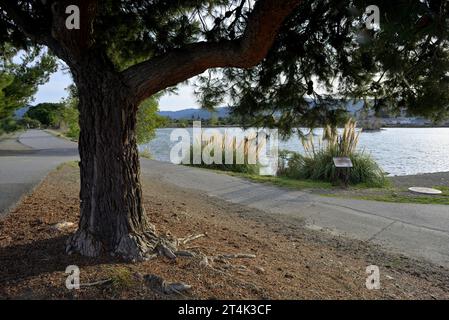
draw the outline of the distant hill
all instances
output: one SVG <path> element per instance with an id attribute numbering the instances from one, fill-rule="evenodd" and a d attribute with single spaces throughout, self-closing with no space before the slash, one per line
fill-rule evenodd
<path id="1" fill-rule="evenodd" d="M 19 109 L 15 111 L 14 116 L 17 119 L 22 119 L 25 114 L 30 108 L 32 106 L 26 106 L 24 107 Z"/>
<path id="2" fill-rule="evenodd" d="M 188 108 L 183 110 L 175 111 L 161 111 L 158 113 L 162 116 L 167 117 L 171 119 L 176 120 L 186 119 L 191 120 L 192 118 L 197 119 L 209 120 L 212 116 L 212 113 L 208 111 L 203 109 Z M 363 103 L 364 102 L 360 101 L 355 104 L 348 101 L 347 108 L 348 112 L 354 114 L 358 111 L 363 107 Z M 224 118 L 228 117 L 230 113 L 230 109 L 227 107 L 221 107 L 217 108 L 215 113 L 218 118 Z M 31 106 L 26 106 L 14 112 L 17 119 L 21 119 Z"/>
<path id="3" fill-rule="evenodd" d="M 175 120 L 186 119 L 200 119 L 207 120 L 212 117 L 212 113 L 208 111 L 203 109 L 199 109 L 189 108 L 190 109 L 185 109 L 177 111 L 159 111 L 159 115 Z M 222 108 L 217 108 L 215 113 L 217 118 L 224 118 L 229 116 L 229 108 L 225 107 L 220 107 Z"/>
<path id="4" fill-rule="evenodd" d="M 192 118 L 197 119 L 201 119 L 206 120 L 211 119 L 212 113 L 203 109 L 187 108 L 189 109 L 185 109 L 177 111 L 161 111 L 158 113 L 162 116 L 167 117 L 171 119 L 176 120 L 186 119 L 191 120 Z M 351 101 L 347 101 L 347 108 L 348 112 L 354 115 L 357 112 L 363 107 L 363 101 L 359 101 L 355 104 Z M 224 118 L 228 117 L 230 113 L 230 109 L 227 107 L 216 108 L 216 116 L 219 118 Z"/>

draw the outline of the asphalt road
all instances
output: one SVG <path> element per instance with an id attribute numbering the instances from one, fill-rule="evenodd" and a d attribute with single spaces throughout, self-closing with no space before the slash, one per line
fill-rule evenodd
<path id="1" fill-rule="evenodd" d="M 281 217 L 293 223 L 305 223 L 307 227 L 372 242 L 394 251 L 418 258 L 423 258 L 437 264 L 449 267 L 449 206 L 436 205 L 400 204 L 322 197 L 299 191 L 294 191 L 272 186 L 250 182 L 246 180 L 206 170 L 180 166 L 143 159 L 141 173 L 149 179 L 159 179 L 177 186 L 194 190 L 235 203 L 258 209 L 274 217 Z M 68 161 L 78 159 L 77 144 L 58 138 L 39 130 L 29 130 L 17 139 L 0 140 L 0 214 L 5 212 L 25 194 L 31 191 L 47 174 L 59 164 Z"/>
<path id="2" fill-rule="evenodd" d="M 22 134 L 5 139 L 0 141 L 0 216 L 5 213 L 19 201 L 22 196 L 28 194 L 47 174 L 61 163 L 77 159 L 78 155 L 77 144 L 66 140 L 57 138 L 41 130 L 30 130 Z"/>

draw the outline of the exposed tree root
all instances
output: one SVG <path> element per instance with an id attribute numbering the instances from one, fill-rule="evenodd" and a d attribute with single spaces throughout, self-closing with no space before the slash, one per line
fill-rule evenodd
<path id="1" fill-rule="evenodd" d="M 103 251 L 103 247 L 102 243 L 96 240 L 90 233 L 82 231 L 78 229 L 73 236 L 71 236 L 68 240 L 66 248 L 66 252 L 69 254 L 78 253 L 85 256 L 90 257 L 96 257 L 100 255 Z"/>
<path id="2" fill-rule="evenodd" d="M 181 251 L 176 251 L 175 254 L 176 256 L 181 257 L 189 257 L 187 258 L 195 257 L 196 255 L 195 253 L 190 251 L 180 250 Z"/>
<path id="3" fill-rule="evenodd" d="M 174 240 L 169 239 L 169 236 L 158 236 L 155 231 L 152 229 L 142 235 L 130 234 L 122 237 L 112 254 L 131 261 L 145 261 L 160 256 L 166 257 L 170 259 L 175 259 L 179 257 L 189 258 L 200 257 L 201 261 L 198 263 L 202 267 L 206 267 L 225 275 L 229 275 L 227 272 L 231 269 L 236 269 L 242 271 L 247 271 L 247 267 L 240 265 L 232 265 L 228 260 L 235 259 L 254 259 L 257 255 L 244 253 L 230 254 L 221 254 L 210 256 L 203 254 L 200 250 L 190 251 L 193 248 L 199 249 L 201 247 L 188 247 L 188 250 L 182 249 L 178 247 L 200 238 L 207 236 L 206 233 L 195 235 L 190 235 L 187 237 Z M 69 240 L 67 244 L 67 252 L 72 254 L 76 252 L 89 257 L 95 257 L 105 253 L 103 249 L 103 245 L 88 233 L 78 230 Z M 187 290 L 190 286 L 183 284 L 174 284 L 168 283 L 154 276 L 151 281 L 160 281 L 160 285 L 161 291 L 167 294 L 178 293 Z"/>
<path id="4" fill-rule="evenodd" d="M 180 238 L 173 240 L 169 239 L 169 236 L 158 236 L 153 227 L 150 230 L 141 234 L 128 234 L 123 236 L 118 243 L 111 254 L 118 256 L 130 261 L 145 261 L 156 257 L 161 256 L 174 260 L 178 257 L 191 258 L 201 256 L 200 266 L 204 267 L 208 267 L 220 272 L 224 270 L 218 270 L 214 265 L 215 261 L 221 265 L 219 269 L 237 268 L 243 270 L 242 266 L 234 266 L 230 264 L 229 259 L 254 259 L 257 255 L 244 253 L 230 254 L 221 254 L 213 256 L 207 256 L 200 251 L 197 253 L 190 251 L 177 248 L 186 244 L 200 238 L 207 236 L 206 233 L 194 235 L 190 235 L 184 238 Z M 72 254 L 76 252 L 89 257 L 96 257 L 105 253 L 103 245 L 87 232 L 78 230 L 69 240 L 67 244 L 67 252 Z"/>
<path id="5" fill-rule="evenodd" d="M 154 230 L 150 230 L 141 234 L 126 234 L 119 240 L 117 246 L 109 253 L 112 255 L 121 257 L 126 260 L 131 261 L 145 261 L 159 256 L 163 256 L 172 259 L 176 259 L 177 246 L 176 242 L 166 238 L 157 235 Z M 70 254 L 75 253 L 90 257 L 96 257 L 108 253 L 103 244 L 88 232 L 79 230 L 71 237 L 70 237 L 67 243 L 66 251 Z"/>

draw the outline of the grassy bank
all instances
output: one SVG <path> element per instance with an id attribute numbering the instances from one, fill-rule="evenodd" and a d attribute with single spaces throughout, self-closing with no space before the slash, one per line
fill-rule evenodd
<path id="1" fill-rule="evenodd" d="M 276 186 L 294 189 L 299 190 L 315 190 L 317 189 L 322 190 L 322 189 L 326 190 L 334 188 L 331 183 L 311 180 L 300 180 L 282 176 L 277 177 L 275 176 L 262 176 L 255 174 L 250 174 L 239 172 L 224 171 L 220 170 L 214 170 L 218 173 L 221 173 L 250 180 L 254 182 L 271 184 Z"/>
<path id="2" fill-rule="evenodd" d="M 273 176 L 263 176 L 238 172 L 229 172 L 218 170 L 215 172 L 247 179 L 253 182 L 270 184 L 276 186 L 297 190 L 309 192 L 324 196 L 376 201 L 398 203 L 432 204 L 449 205 L 449 186 L 434 186 L 434 188 L 444 192 L 440 195 L 430 196 L 415 194 L 402 187 L 398 187 L 394 186 L 394 182 L 389 179 L 389 186 L 382 188 L 372 188 L 363 183 L 351 186 L 345 189 L 339 187 L 327 182 L 323 182 L 312 180 L 305 180 L 297 179 L 281 176 L 277 177 Z"/>
<path id="3" fill-rule="evenodd" d="M 75 138 L 68 136 L 65 132 L 61 130 L 51 129 L 44 129 L 44 131 L 56 137 L 68 140 L 73 142 L 77 142 L 79 141 Z"/>

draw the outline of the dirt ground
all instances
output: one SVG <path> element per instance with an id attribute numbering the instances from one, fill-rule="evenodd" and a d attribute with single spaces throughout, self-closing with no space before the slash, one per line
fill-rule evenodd
<path id="1" fill-rule="evenodd" d="M 449 299 L 449 270 L 397 255 L 386 253 L 376 246 L 303 228 L 300 223 L 291 226 L 279 217 L 272 217 L 256 210 L 223 201 L 156 181 L 143 181 L 145 208 L 150 220 L 156 225 L 159 233 L 179 238 L 200 234 L 207 235 L 187 243 L 183 249 L 196 253 L 194 257 L 178 257 L 175 261 L 160 257 L 146 262 L 131 263 L 120 261 L 113 257 L 89 258 L 65 254 L 65 242 L 75 227 L 58 230 L 53 225 L 63 222 L 77 222 L 79 211 L 79 170 L 73 165 L 63 165 L 47 177 L 32 195 L 25 198 L 7 217 L 0 221 L 0 299 L 176 299 L 181 298 L 202 299 Z M 155 275 L 169 282 L 182 282 L 191 286 L 190 290 L 180 294 L 166 294 L 148 278 L 149 275 Z M 68 290 L 65 286 L 66 277 L 65 270 L 68 265 L 76 265 L 80 267 L 81 290 Z M 365 286 L 368 265 L 379 265 L 381 278 L 381 290 L 368 290 Z M 244 254 L 247 258 L 216 258 L 226 254 Z M 203 256 L 209 257 L 207 264 Z"/>

